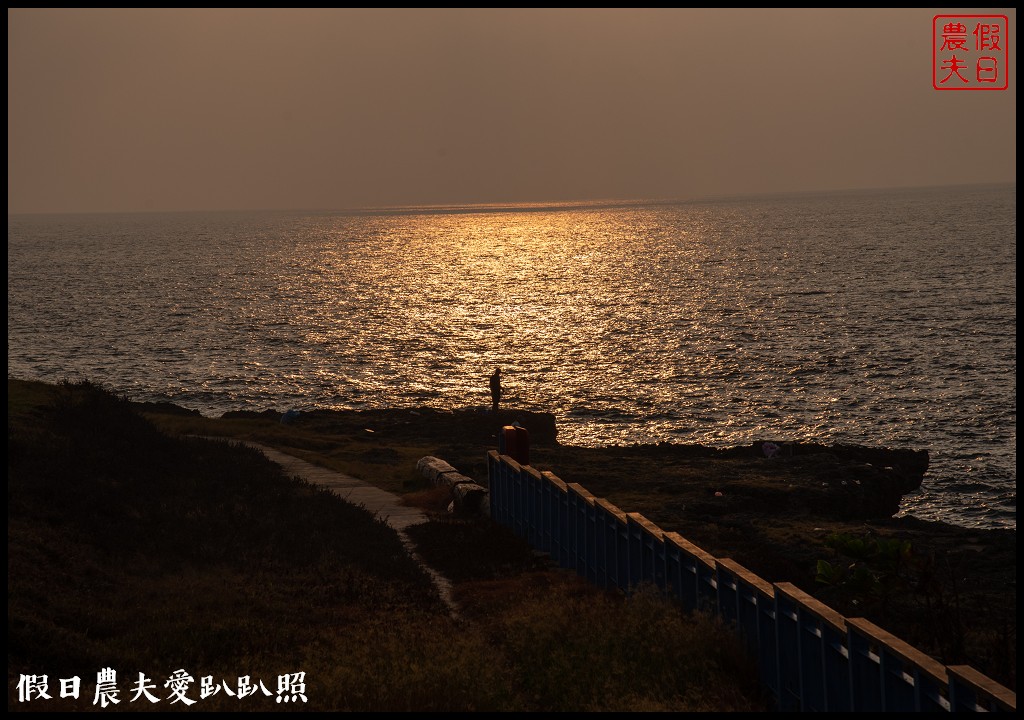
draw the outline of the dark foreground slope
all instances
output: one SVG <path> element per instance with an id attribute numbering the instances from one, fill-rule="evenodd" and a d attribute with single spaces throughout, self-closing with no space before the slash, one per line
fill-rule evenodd
<path id="1" fill-rule="evenodd" d="M 173 695 L 172 677 L 188 677 L 182 688 L 193 709 L 221 711 L 488 711 L 591 710 L 758 711 L 767 707 L 757 688 L 755 670 L 729 631 L 705 619 L 685 618 L 660 597 L 612 598 L 563 573 L 537 567 L 530 550 L 494 525 L 480 525 L 484 547 L 496 547 L 506 565 L 502 596 L 469 606 L 463 618 L 452 618 L 424 573 L 409 557 L 393 531 L 370 514 L 300 480 L 286 477 L 260 454 L 232 444 L 192 439 L 159 431 L 129 403 L 86 383 L 51 386 L 8 380 L 8 710 L 104 710 L 96 701 L 97 674 L 111 669 L 120 703 L 104 709 L 178 711 L 186 706 Z M 318 439 L 289 431 L 288 441 L 355 451 L 365 466 L 384 471 L 398 450 Z M 277 422 L 233 426 L 233 432 L 272 435 L 283 427 Z M 61 698 L 61 679 L 81 678 L 79 698 Z M 154 699 L 135 695 L 141 672 Z M 201 429 L 209 435 L 231 423 L 212 420 Z M 174 410 L 162 419 L 193 419 L 190 413 Z M 241 696 L 241 686 L 258 688 L 254 695 Z M 26 678 L 33 683 L 25 701 Z"/>

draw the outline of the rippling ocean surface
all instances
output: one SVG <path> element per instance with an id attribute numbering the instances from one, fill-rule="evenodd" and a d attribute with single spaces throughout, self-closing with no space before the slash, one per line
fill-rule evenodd
<path id="1" fill-rule="evenodd" d="M 8 216 L 8 375 L 52 381 L 84 377 L 137 400 L 170 401 L 214 416 L 231 409 L 489 406 L 488 375 L 501 366 L 509 405 L 556 413 L 561 443 L 591 446 L 664 441 L 728 446 L 772 437 L 930 450 L 932 463 L 921 492 L 907 498 L 902 513 L 977 527 L 1016 526 L 1016 184 L 1010 185 L 814 194 L 669 204 L 428 208 L 352 213 L 264 213 Z"/>

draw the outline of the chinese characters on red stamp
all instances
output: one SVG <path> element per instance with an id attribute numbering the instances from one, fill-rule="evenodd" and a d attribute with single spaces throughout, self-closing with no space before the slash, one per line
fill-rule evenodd
<path id="1" fill-rule="evenodd" d="M 1004 90 L 1008 88 L 1008 18 L 1004 15 L 936 15 L 933 19 L 933 87 L 938 90 Z"/>

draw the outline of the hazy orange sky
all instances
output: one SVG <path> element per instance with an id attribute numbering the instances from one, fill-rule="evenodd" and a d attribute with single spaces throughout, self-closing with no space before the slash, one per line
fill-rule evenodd
<path id="1" fill-rule="evenodd" d="M 932 17 L 954 11 L 925 9 L 720 10 L 358 9 L 8 9 L 8 213 L 247 209 L 337 209 L 399 205 L 626 199 L 677 199 L 770 192 L 1016 181 L 1016 19 L 1014 9 L 958 11 L 1008 15 L 1009 90 L 946 93 L 932 88 Z"/>

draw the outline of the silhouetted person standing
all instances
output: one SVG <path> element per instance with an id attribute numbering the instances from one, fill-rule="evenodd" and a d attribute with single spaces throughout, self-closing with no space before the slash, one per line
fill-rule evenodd
<path id="1" fill-rule="evenodd" d="M 494 372 L 490 377 L 490 389 L 493 405 L 493 411 L 497 412 L 502 392 L 500 377 L 500 368 L 496 368 Z"/>

